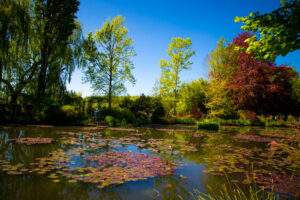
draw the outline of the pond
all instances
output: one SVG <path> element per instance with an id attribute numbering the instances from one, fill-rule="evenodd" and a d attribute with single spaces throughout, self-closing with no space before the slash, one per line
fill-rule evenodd
<path id="1" fill-rule="evenodd" d="M 0 199 L 20 199 L 24 200 L 47 199 L 140 199 L 195 199 L 195 191 L 208 193 L 212 191 L 218 191 L 222 185 L 238 187 L 246 193 L 254 182 L 259 187 L 263 187 L 280 195 L 284 199 L 294 199 L 299 197 L 300 171 L 299 130 L 288 128 L 269 129 L 245 127 L 241 128 L 223 127 L 219 132 L 205 131 L 197 132 L 195 126 L 177 126 L 156 126 L 141 128 L 82 127 L 25 126 L 0 126 Z"/>

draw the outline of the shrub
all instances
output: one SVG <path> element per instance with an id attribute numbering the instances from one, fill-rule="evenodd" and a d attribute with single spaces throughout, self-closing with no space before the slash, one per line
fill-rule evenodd
<path id="1" fill-rule="evenodd" d="M 220 119 L 219 121 L 220 125 L 229 125 L 244 126 L 250 126 L 252 124 L 250 120 L 244 119 L 238 119 L 228 120 Z"/>
<path id="2" fill-rule="evenodd" d="M 291 125 L 291 124 L 295 124 L 296 122 L 296 118 L 291 115 L 288 115 L 286 122 L 286 124 Z"/>
<path id="3" fill-rule="evenodd" d="M 154 104 L 154 110 L 151 117 L 151 121 L 155 123 L 160 122 L 160 121 L 165 114 L 166 112 L 164 108 L 159 100 L 156 100 Z"/>
<path id="4" fill-rule="evenodd" d="M 106 117 L 109 116 L 113 117 L 118 120 L 121 121 L 124 119 L 125 119 L 127 123 L 135 124 L 136 122 L 136 118 L 133 113 L 126 109 L 118 109 L 112 108 L 110 111 L 108 108 L 104 107 L 105 108 L 101 108 L 99 112 L 99 117 L 100 119 L 104 119 L 106 122 Z"/>
<path id="5" fill-rule="evenodd" d="M 233 120 L 233 124 L 235 125 L 244 126 L 250 126 L 251 124 L 250 120 L 244 119 L 239 119 L 237 120 Z"/>
<path id="6" fill-rule="evenodd" d="M 247 110 L 239 110 L 238 113 L 240 119 L 250 120 L 248 121 L 252 122 L 257 121 L 257 114 L 254 112 Z"/>
<path id="7" fill-rule="evenodd" d="M 75 106 L 69 105 L 64 105 L 61 107 L 61 111 L 63 112 L 67 119 L 76 119 L 74 118 L 78 117 L 78 112 L 75 108 Z"/>
<path id="8" fill-rule="evenodd" d="M 105 120 L 110 126 L 117 126 L 115 125 L 119 124 L 119 120 L 118 120 L 112 116 L 107 116 L 106 115 Z"/>
<path id="9" fill-rule="evenodd" d="M 175 118 L 175 123 L 182 124 L 195 124 L 195 120 L 193 118 L 181 117 L 179 118 Z"/>
<path id="10" fill-rule="evenodd" d="M 127 120 L 123 118 L 121 122 L 121 126 L 127 126 Z"/>
<path id="11" fill-rule="evenodd" d="M 220 126 L 218 122 L 206 119 L 205 120 L 199 121 L 197 122 L 197 126 L 199 130 L 203 129 L 206 130 L 219 130 L 219 128 Z"/>

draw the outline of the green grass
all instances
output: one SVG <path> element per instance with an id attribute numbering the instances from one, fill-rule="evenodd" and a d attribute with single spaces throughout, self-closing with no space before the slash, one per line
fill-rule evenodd
<path id="1" fill-rule="evenodd" d="M 199 200 L 272 200 L 279 199 L 274 193 L 265 191 L 264 189 L 259 189 L 255 186 L 249 188 L 249 192 L 247 192 L 247 194 L 236 185 L 232 185 L 230 184 L 228 185 L 222 184 L 219 188 L 218 190 L 213 190 L 209 186 L 208 190 L 209 189 L 208 193 L 203 193 L 197 190 L 194 191 L 192 195 L 193 195 L 194 199 Z"/>
<path id="2" fill-rule="evenodd" d="M 220 122 L 221 125 L 228 125 L 243 126 L 251 126 L 251 122 L 249 120 L 245 119 L 233 119 L 227 120 L 221 119 Z"/>
<path id="3" fill-rule="evenodd" d="M 220 126 L 220 124 L 218 122 L 206 119 L 204 120 L 198 121 L 197 124 L 198 130 L 219 130 Z"/>

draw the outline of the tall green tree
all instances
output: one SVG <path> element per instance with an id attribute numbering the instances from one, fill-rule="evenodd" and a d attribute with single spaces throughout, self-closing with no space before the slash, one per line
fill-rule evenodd
<path id="1" fill-rule="evenodd" d="M 111 109 L 112 97 L 126 90 L 124 84 L 126 80 L 134 84 L 135 80 L 131 72 L 134 67 L 130 58 L 136 54 L 132 45 L 133 41 L 131 38 L 127 37 L 128 29 L 124 25 L 125 18 L 118 16 L 111 20 L 110 18 L 104 23 L 101 29 L 96 31 L 94 35 L 91 31 L 87 36 L 86 41 L 84 46 L 86 63 L 85 74 L 85 82 L 90 82 L 94 91 L 99 92 L 107 96 L 109 105 L 109 109 Z"/>
<path id="2" fill-rule="evenodd" d="M 206 93 L 207 100 L 205 105 L 209 110 L 209 115 L 213 118 L 225 118 L 230 117 L 234 115 L 234 105 L 231 99 L 230 92 L 227 85 L 229 81 L 233 75 L 239 68 L 239 66 L 235 65 L 235 61 L 238 55 L 234 49 L 234 46 L 227 43 L 226 39 L 222 37 L 217 43 L 217 48 L 210 53 L 208 59 L 210 82 L 208 89 Z"/>
<path id="3" fill-rule="evenodd" d="M 166 50 L 167 54 L 170 58 L 168 61 L 161 59 L 159 64 L 161 69 L 160 86 L 161 95 L 165 97 L 172 102 L 173 112 L 174 116 L 176 113 L 176 106 L 178 99 L 178 95 L 179 87 L 181 83 L 179 75 L 181 71 L 189 69 L 192 64 L 190 59 L 195 53 L 195 51 L 191 49 L 192 42 L 191 42 L 190 38 L 183 39 L 183 38 L 178 37 L 176 38 L 172 38 L 172 40 L 167 51 Z"/>
<path id="4" fill-rule="evenodd" d="M 47 90 L 56 85 L 60 86 L 59 82 L 62 81 L 61 76 L 66 75 L 70 75 L 74 69 L 73 59 L 69 59 L 75 54 L 70 50 L 72 41 L 71 37 L 75 30 L 80 28 L 79 24 L 75 21 L 76 17 L 76 12 L 78 11 L 79 1 L 77 0 L 33 0 L 33 25 L 34 29 L 38 34 L 41 64 L 38 73 L 37 93 L 38 97 L 46 96 Z M 54 90 L 58 89 L 56 86 Z"/>
<path id="5" fill-rule="evenodd" d="M 258 12 L 251 13 L 249 16 L 243 17 L 236 17 L 234 22 L 242 22 L 247 24 L 241 27 L 242 30 L 249 31 L 258 32 L 260 36 L 254 35 L 245 42 L 249 42 L 249 46 L 246 51 L 248 53 L 255 52 L 254 57 L 263 60 L 268 60 L 275 61 L 276 57 L 280 55 L 284 56 L 289 53 L 300 48 L 300 40 L 299 36 L 300 30 L 300 11 L 299 0 L 281 0 L 281 7 L 271 13 L 261 14 Z"/>
<path id="6" fill-rule="evenodd" d="M 0 84 L 2 95 L 6 95 L 12 106 L 16 104 L 19 96 L 23 93 L 30 94 L 37 94 L 39 100 L 46 95 L 46 90 L 56 93 L 61 90 L 65 90 L 66 80 L 70 78 L 73 70 L 81 55 L 80 49 L 81 35 L 81 28 L 79 23 L 75 21 L 75 12 L 77 11 L 79 3 L 77 1 L 67 0 L 62 1 L 54 0 L 43 1 L 39 0 L 25 0 L 23 1 L 11 0 L 0 1 L 0 8 L 1 12 L 0 19 Z"/>

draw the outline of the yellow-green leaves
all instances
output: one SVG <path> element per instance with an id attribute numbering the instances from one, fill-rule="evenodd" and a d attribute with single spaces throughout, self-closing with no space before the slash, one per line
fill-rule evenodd
<path id="1" fill-rule="evenodd" d="M 299 26 L 300 22 L 299 13 L 299 0 L 294 0 L 289 1 L 281 0 L 281 7 L 274 11 L 270 13 L 265 14 L 261 14 L 258 12 L 252 13 L 248 16 L 244 17 L 235 17 L 234 22 L 242 22 L 246 25 L 241 26 L 242 30 L 246 31 L 259 32 L 260 38 L 258 41 L 254 40 L 249 40 L 249 46 L 246 52 L 249 53 L 255 52 L 254 57 L 261 60 L 269 60 L 274 61 L 278 55 L 284 56 L 289 53 L 299 48 L 300 44 L 299 35 Z"/>
<path id="2" fill-rule="evenodd" d="M 227 82 L 232 76 L 239 68 L 239 66 L 235 66 L 234 62 L 237 57 L 236 51 L 239 50 L 236 46 L 228 46 L 227 40 L 222 37 L 217 43 L 217 48 L 210 53 L 208 58 L 208 62 L 210 74 L 210 84 L 208 89 L 205 94 L 207 101 L 205 105 L 209 110 L 209 114 L 212 118 L 216 118 L 221 117 L 228 115 L 234 111 L 234 105 L 229 95 L 229 90 L 227 86 Z"/>
<path id="3" fill-rule="evenodd" d="M 94 90 L 108 96 L 109 108 L 111 105 L 112 98 L 115 94 L 119 94 L 125 90 L 124 82 L 128 81 L 134 84 L 135 80 L 131 72 L 134 67 L 130 57 L 136 55 L 132 46 L 133 40 L 127 37 L 128 29 L 124 26 L 125 18 L 120 15 L 112 19 L 109 17 L 103 25 L 101 29 L 97 30 L 94 35 L 89 33 L 86 40 L 85 49 L 85 56 L 87 63 L 85 81 L 91 83 Z"/>
<path id="4" fill-rule="evenodd" d="M 173 113 L 176 114 L 176 107 L 178 92 L 178 88 L 181 84 L 179 74 L 183 69 L 188 69 L 192 63 L 190 59 L 196 52 L 190 48 L 192 44 L 190 38 L 183 39 L 183 38 L 178 37 L 176 38 L 172 38 L 172 40 L 167 51 L 166 51 L 171 60 L 167 61 L 162 58 L 159 63 L 161 70 L 161 76 L 159 80 L 160 82 L 160 92 L 161 96 L 164 96 L 165 104 L 169 104 L 168 108 L 173 108 Z"/>

